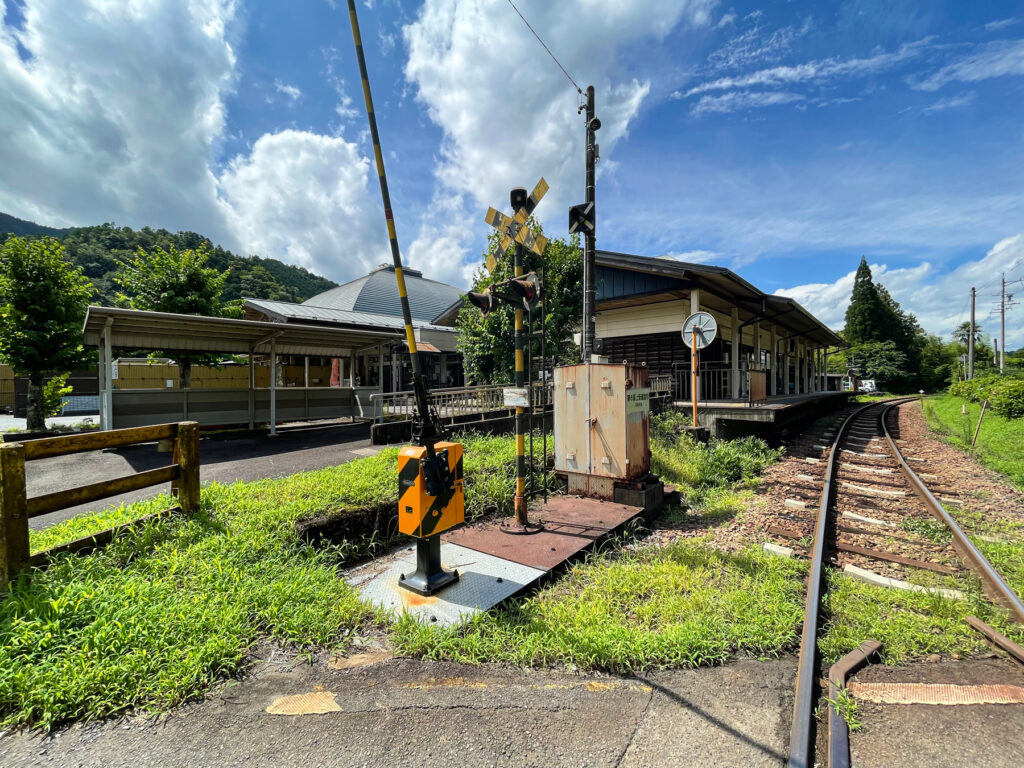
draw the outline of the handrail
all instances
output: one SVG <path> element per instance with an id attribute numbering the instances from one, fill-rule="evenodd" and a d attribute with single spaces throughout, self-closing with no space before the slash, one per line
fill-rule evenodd
<path id="1" fill-rule="evenodd" d="M 54 437 L 31 441 L 0 444 L 0 544 L 0 593 L 23 571 L 44 565 L 56 551 L 80 551 L 112 538 L 114 529 L 102 531 L 51 551 L 30 555 L 28 519 L 55 511 L 171 481 L 171 493 L 177 497 L 178 507 L 186 513 L 197 511 L 200 501 L 200 477 L 198 424 L 193 421 Z M 26 483 L 26 461 L 142 443 L 173 440 L 173 462 L 167 466 L 28 498 Z"/>

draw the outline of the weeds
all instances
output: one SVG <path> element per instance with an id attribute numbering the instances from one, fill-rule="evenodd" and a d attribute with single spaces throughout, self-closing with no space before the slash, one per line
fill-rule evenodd
<path id="1" fill-rule="evenodd" d="M 734 556 L 693 540 L 676 542 L 667 547 L 605 553 L 571 569 L 559 582 L 507 609 L 480 615 L 459 629 L 425 625 L 405 616 L 396 623 L 394 638 L 400 652 L 421 657 L 466 662 L 500 661 L 543 666 L 562 664 L 581 669 L 598 669 L 621 672 L 659 667 L 688 667 L 721 663 L 737 652 L 760 656 L 773 656 L 794 643 L 802 614 L 802 563 L 768 556 L 754 549 Z"/>
<path id="2" fill-rule="evenodd" d="M 827 698 L 828 704 L 832 706 L 840 717 L 844 720 L 850 732 L 855 732 L 861 729 L 863 724 L 859 717 L 858 704 L 856 700 L 846 687 L 839 688 L 835 699 Z"/>

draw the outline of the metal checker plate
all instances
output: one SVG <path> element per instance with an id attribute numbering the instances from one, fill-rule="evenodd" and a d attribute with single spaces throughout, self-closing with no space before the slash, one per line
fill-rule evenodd
<path id="1" fill-rule="evenodd" d="M 415 568 L 415 549 L 409 546 L 394 555 L 355 569 L 346 575 L 346 581 L 358 590 L 362 600 L 387 610 L 404 611 L 424 621 L 436 620 L 438 624 L 457 625 L 473 615 L 491 608 L 512 596 L 544 575 L 543 571 L 443 541 L 441 549 L 442 565 L 447 570 L 458 569 L 461 580 L 434 596 L 424 597 L 398 586 L 399 574 L 413 572 Z"/>
<path id="2" fill-rule="evenodd" d="M 461 528 L 445 536 L 447 540 L 465 547 L 545 571 L 551 570 L 608 535 L 630 520 L 640 515 L 643 509 L 596 499 L 561 496 L 552 498 L 539 509 L 531 512 L 530 519 L 544 521 L 545 530 L 531 535 L 511 535 L 502 531 L 499 524 L 491 523 Z"/>

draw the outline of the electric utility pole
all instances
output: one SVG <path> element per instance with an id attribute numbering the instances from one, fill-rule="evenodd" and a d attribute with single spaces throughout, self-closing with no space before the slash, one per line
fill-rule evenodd
<path id="1" fill-rule="evenodd" d="M 591 354 L 596 353 L 595 282 L 596 261 L 595 257 L 596 241 L 595 167 L 599 152 L 596 142 L 596 132 L 601 126 L 600 120 L 595 117 L 595 90 L 593 86 L 588 86 L 586 93 L 585 115 L 586 119 L 586 161 L 584 210 L 590 226 L 583 226 L 584 242 L 584 306 L 581 345 L 582 358 L 584 362 L 589 362 Z"/>
<path id="2" fill-rule="evenodd" d="M 1005 272 L 1002 273 L 1000 306 L 1001 320 L 999 371 L 1002 375 L 1005 371 L 1006 339 L 1005 332 L 1006 294 L 1006 287 Z"/>
<path id="3" fill-rule="evenodd" d="M 968 344 L 968 354 L 969 358 L 968 365 L 968 379 L 974 379 L 975 353 L 975 311 L 976 289 L 972 286 L 970 298 L 970 322 Z"/>

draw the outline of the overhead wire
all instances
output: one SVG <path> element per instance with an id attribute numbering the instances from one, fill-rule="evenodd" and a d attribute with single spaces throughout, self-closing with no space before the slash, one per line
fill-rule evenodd
<path id="1" fill-rule="evenodd" d="M 509 4 L 559 68 L 576 89 L 577 93 L 582 95 L 583 91 L 580 87 L 542 39 L 523 15 L 516 6 L 512 0 L 508 0 Z"/>

